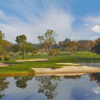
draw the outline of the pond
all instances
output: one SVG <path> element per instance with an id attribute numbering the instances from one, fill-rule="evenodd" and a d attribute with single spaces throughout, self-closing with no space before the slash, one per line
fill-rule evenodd
<path id="1" fill-rule="evenodd" d="M 86 74 L 82 76 L 65 76 L 61 77 L 53 76 L 41 76 L 35 77 L 37 76 L 25 76 L 7 77 L 0 77 L 0 100 L 51 100 L 49 99 L 58 100 L 100 100 L 100 73 L 95 73 L 91 74 Z"/>

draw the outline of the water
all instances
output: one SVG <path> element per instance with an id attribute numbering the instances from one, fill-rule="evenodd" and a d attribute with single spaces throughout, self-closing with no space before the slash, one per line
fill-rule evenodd
<path id="1" fill-rule="evenodd" d="M 96 73 L 94 74 L 88 74 L 81 76 L 70 76 L 58 77 L 54 76 L 48 77 L 43 76 L 38 77 L 32 76 L 27 76 L 7 77 L 0 77 L 0 100 L 52 100 L 50 99 L 57 100 L 100 100 L 100 73 Z"/>

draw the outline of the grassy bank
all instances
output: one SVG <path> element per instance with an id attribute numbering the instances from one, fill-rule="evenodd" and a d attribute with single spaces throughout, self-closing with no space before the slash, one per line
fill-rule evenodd
<path id="1" fill-rule="evenodd" d="M 91 53 L 91 51 L 89 55 L 87 51 L 82 52 L 84 53 L 80 52 L 77 52 L 74 54 L 70 56 L 67 52 L 61 52 L 60 56 L 55 55 L 55 57 L 53 54 L 52 59 L 57 59 L 57 60 L 61 58 L 61 59 L 64 58 L 69 58 L 67 59 L 72 58 L 73 59 L 74 58 L 78 60 L 80 62 L 100 62 L 100 60 L 99 55 L 94 54 L 96 53 Z M 39 54 L 34 54 L 34 56 L 32 56 L 29 52 L 27 56 L 25 54 L 25 59 L 33 59 L 44 58 L 48 58 L 48 54 L 46 53 L 44 53 L 39 56 Z M 14 60 L 17 60 L 22 59 L 22 57 L 21 56 L 17 56 L 19 57 Z M 93 56 L 96 55 L 95 57 Z"/>
<path id="2" fill-rule="evenodd" d="M 14 65 L 6 67 L 0 67 L 0 74 L 9 73 L 9 74 L 14 73 L 12 74 L 17 73 L 15 74 L 20 73 L 34 73 L 34 71 L 30 69 L 33 68 L 45 68 L 43 67 L 48 68 L 59 68 L 63 65 L 58 65 L 55 63 L 69 62 L 73 63 L 82 62 L 95 62 L 93 63 L 98 62 L 100 62 L 100 59 L 98 55 L 94 58 L 94 54 L 92 53 L 91 52 L 89 56 L 88 53 L 89 52 L 85 52 L 81 53 L 83 52 L 78 52 L 72 55 L 73 56 L 68 56 L 70 55 L 66 52 L 61 52 L 60 56 L 56 56 L 58 55 L 51 57 L 53 58 L 49 61 L 39 61 L 31 62 L 33 61 L 29 62 L 23 62 L 18 64 L 20 65 Z M 33 59 L 44 58 L 48 58 L 48 54 L 44 53 L 46 54 L 41 54 L 41 56 L 40 56 L 37 54 L 36 54 L 33 56 L 31 56 L 31 54 L 26 55 L 28 56 L 25 55 L 25 59 Z M 15 60 L 18 60 L 22 58 L 20 57 L 19 57 L 14 60 L 12 60 L 5 63 L 16 63 Z"/>

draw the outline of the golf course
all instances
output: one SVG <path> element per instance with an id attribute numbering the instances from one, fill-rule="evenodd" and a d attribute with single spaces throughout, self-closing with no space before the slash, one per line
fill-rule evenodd
<path id="1" fill-rule="evenodd" d="M 67 66 L 69 67 L 74 66 L 83 67 L 82 65 L 77 65 L 77 63 L 99 63 L 100 61 L 99 55 L 96 55 L 96 57 L 92 56 L 95 54 L 93 53 L 88 54 L 87 50 L 86 52 L 85 50 L 82 54 L 82 52 L 77 52 L 74 54 L 70 56 L 68 53 L 69 52 L 62 51 L 60 55 L 61 56 L 58 56 L 56 55 L 52 56 L 51 60 L 48 59 L 48 54 L 46 53 L 42 53 L 39 57 L 38 54 L 34 54 L 34 56 L 33 56 L 29 53 L 26 57 L 26 54 L 24 60 L 22 60 L 21 56 L 18 56 L 18 58 L 16 57 L 15 59 L 8 61 L 2 61 L 1 63 L 5 64 L 2 66 L 0 66 L 0 75 L 19 75 L 34 74 L 35 72 L 36 71 L 31 68 L 50 68 L 57 69 L 62 67 L 63 66 Z M 56 64 L 59 63 L 61 64 Z M 41 60 L 42 58 L 42 62 Z M 69 64 L 66 64 L 67 63 Z M 72 70 L 73 72 L 73 69 Z"/>

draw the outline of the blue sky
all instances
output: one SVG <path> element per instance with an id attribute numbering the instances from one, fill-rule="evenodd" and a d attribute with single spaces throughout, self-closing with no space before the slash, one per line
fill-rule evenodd
<path id="1" fill-rule="evenodd" d="M 53 29 L 58 36 L 56 39 L 58 41 L 62 41 L 66 38 L 71 38 L 69 39 L 76 40 L 85 39 L 87 40 L 92 39 L 92 40 L 96 39 L 100 37 L 100 0 L 57 0 L 5 0 L 0 0 L 0 29 L 5 35 L 7 40 L 12 42 L 15 43 L 15 40 L 16 36 L 23 34 L 24 34 L 27 36 L 27 40 L 30 42 L 34 43 L 38 43 L 38 39 L 36 38 L 40 35 L 42 35 L 49 29 Z"/>

